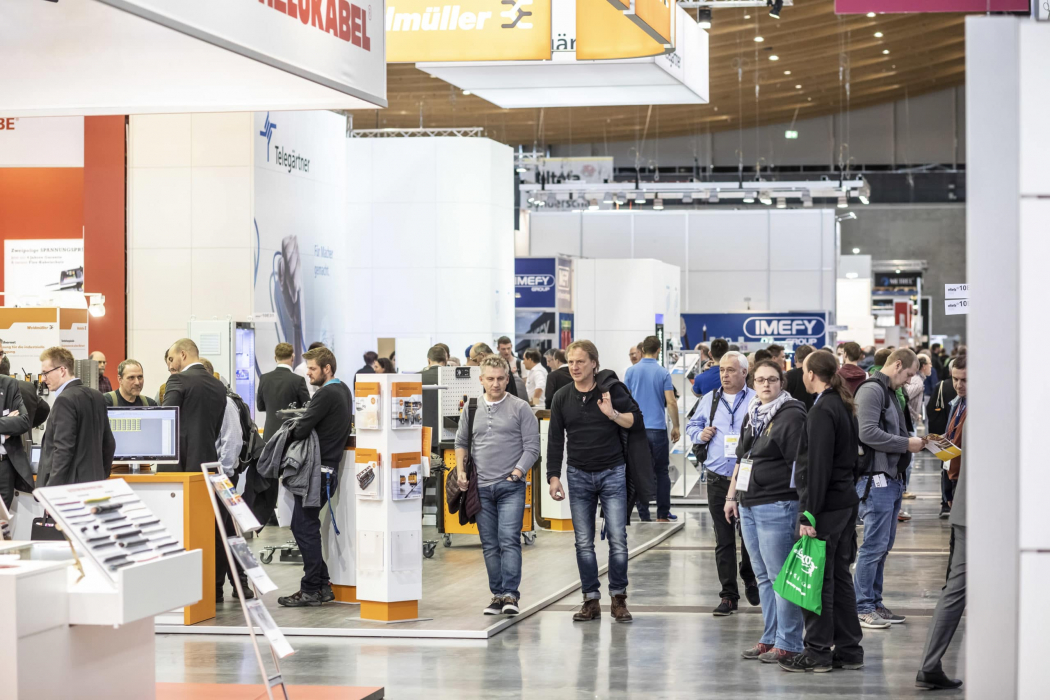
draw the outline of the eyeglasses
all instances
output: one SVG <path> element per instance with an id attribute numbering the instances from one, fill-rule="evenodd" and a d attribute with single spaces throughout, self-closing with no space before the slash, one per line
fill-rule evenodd
<path id="1" fill-rule="evenodd" d="M 54 367 L 50 370 L 44 371 L 40 373 L 41 377 L 45 377 L 50 373 L 59 369 L 64 369 L 64 366 L 56 366 L 58 367 Z"/>
<path id="2" fill-rule="evenodd" d="M 757 384 L 767 385 L 771 385 L 775 383 L 779 383 L 780 381 L 779 377 L 774 377 L 758 378 L 756 377 L 754 381 L 756 385 Z"/>

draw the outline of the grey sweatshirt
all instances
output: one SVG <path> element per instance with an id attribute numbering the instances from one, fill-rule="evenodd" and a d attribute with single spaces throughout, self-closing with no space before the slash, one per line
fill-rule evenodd
<path id="1" fill-rule="evenodd" d="M 537 420 L 527 402 L 508 393 L 499 403 L 489 404 L 483 396 L 479 399 L 474 421 L 473 440 L 471 450 L 478 472 L 478 485 L 484 487 L 507 479 L 516 466 L 524 474 L 529 471 L 539 457 L 540 441 Z M 467 449 L 468 412 L 464 408 L 455 440 L 455 448 Z"/>
<path id="2" fill-rule="evenodd" d="M 908 438 L 904 414 L 896 397 L 891 395 L 888 402 L 889 406 L 883 414 L 882 410 L 887 402 L 886 394 L 889 383 L 888 377 L 880 372 L 876 372 L 874 376 L 882 386 L 869 382 L 858 387 L 855 397 L 855 402 L 859 428 L 859 437 L 865 448 L 875 450 L 873 473 L 882 473 L 891 478 L 898 478 L 899 474 L 903 476 L 903 468 L 907 466 L 908 460 L 902 458 L 908 455 Z"/>

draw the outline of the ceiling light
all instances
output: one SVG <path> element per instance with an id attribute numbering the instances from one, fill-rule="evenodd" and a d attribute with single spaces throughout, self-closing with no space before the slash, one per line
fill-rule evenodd
<path id="1" fill-rule="evenodd" d="M 891 52 L 890 51 L 889 49 L 885 49 L 882 51 L 883 55 L 887 55 Z"/>
<path id="2" fill-rule="evenodd" d="M 785 70 L 784 73 L 784 75 L 791 75 L 791 71 L 789 70 Z"/>
<path id="3" fill-rule="evenodd" d="M 105 315 L 106 311 L 104 304 L 105 300 L 105 296 L 101 294 L 88 294 L 89 304 L 88 311 L 92 317 L 101 317 Z"/>
<path id="4" fill-rule="evenodd" d="M 653 210 L 663 210 L 664 206 L 663 205 L 663 199 L 659 198 L 655 198 L 653 204 Z"/>
<path id="5" fill-rule="evenodd" d="M 751 15 L 749 14 L 745 14 L 743 17 L 743 19 L 750 19 L 751 17 Z"/>
<path id="6" fill-rule="evenodd" d="M 876 17 L 876 13 L 872 12 L 867 13 L 867 15 L 868 18 L 872 18 Z"/>
<path id="7" fill-rule="evenodd" d="M 779 20 L 781 11 L 783 7 L 783 0 L 767 0 L 767 5 L 770 7 L 769 16 Z"/>
<path id="8" fill-rule="evenodd" d="M 518 166 L 516 169 L 517 174 L 518 173 L 523 173 L 528 172 L 526 168 L 522 166 Z"/>
<path id="9" fill-rule="evenodd" d="M 751 204 L 755 202 L 755 195 L 749 191 L 744 194 L 743 201 L 744 203 Z"/>
<path id="10" fill-rule="evenodd" d="M 847 272 L 845 276 L 848 279 L 857 279 L 859 276 L 857 272 Z"/>
<path id="11" fill-rule="evenodd" d="M 901 274 L 901 269 L 897 268 L 899 269 L 895 269 L 895 274 Z"/>
<path id="12" fill-rule="evenodd" d="M 717 190 L 711 190 L 708 195 L 708 204 L 719 204 L 719 194 Z"/>
<path id="13" fill-rule="evenodd" d="M 772 199 L 770 191 L 761 191 L 759 197 L 759 201 L 763 204 L 768 206 L 772 204 Z"/>
<path id="14" fill-rule="evenodd" d="M 613 204 L 615 200 L 614 199 L 614 195 L 610 192 L 606 192 L 603 198 L 603 204 Z"/>
<path id="15" fill-rule="evenodd" d="M 786 199 L 783 197 L 778 197 L 777 200 L 776 208 L 779 209 L 785 209 L 786 207 Z"/>
<path id="16" fill-rule="evenodd" d="M 710 8 L 698 8 L 697 13 L 697 22 L 699 27 L 703 29 L 710 29 L 712 25 L 712 12 Z"/>
<path id="17" fill-rule="evenodd" d="M 464 90 L 462 94 L 465 96 L 468 96 L 472 94 L 473 93 L 469 90 Z"/>
<path id="18" fill-rule="evenodd" d="M 760 36 L 753 37 L 755 42 L 760 43 L 764 42 L 764 37 Z"/>
<path id="19" fill-rule="evenodd" d="M 860 253 L 860 248 L 856 247 L 855 247 L 852 249 L 852 253 L 855 254 L 855 255 Z"/>
<path id="20" fill-rule="evenodd" d="M 588 209 L 592 211 L 599 209 L 598 199 L 588 199 Z"/>
<path id="21" fill-rule="evenodd" d="M 769 60 L 772 61 L 778 61 L 780 56 L 773 54 L 769 56 Z"/>
<path id="22" fill-rule="evenodd" d="M 847 208 L 848 204 L 847 198 L 845 194 L 838 196 L 837 208 Z"/>
<path id="23" fill-rule="evenodd" d="M 800 84 L 796 84 L 795 87 L 795 89 L 802 89 L 802 85 Z"/>
<path id="24" fill-rule="evenodd" d="M 883 32 L 879 31 L 881 32 L 875 32 L 874 35 L 875 38 L 881 38 L 884 36 Z"/>

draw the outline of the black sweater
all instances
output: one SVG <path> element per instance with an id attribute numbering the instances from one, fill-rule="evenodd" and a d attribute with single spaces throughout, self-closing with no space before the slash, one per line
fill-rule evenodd
<path id="1" fill-rule="evenodd" d="M 300 417 L 292 436 L 296 440 L 307 438 L 312 430 L 316 430 L 319 444 L 321 462 L 324 466 L 337 467 L 342 459 L 350 430 L 351 408 L 351 392 L 347 384 L 340 382 L 322 386 L 310 400 L 305 411 Z"/>
<path id="2" fill-rule="evenodd" d="M 812 407 L 815 396 L 806 391 L 803 379 L 803 370 L 800 366 L 786 371 L 785 378 L 785 388 L 792 397 L 802 402 L 807 411 Z"/>
<path id="3" fill-rule="evenodd" d="M 748 507 L 784 501 L 798 500 L 798 493 L 791 485 L 793 463 L 798 450 L 798 446 L 806 421 L 806 409 L 802 402 L 792 399 L 784 403 L 761 434 L 756 437 L 750 423 L 750 413 L 743 423 L 737 450 L 738 461 L 747 457 L 754 461 L 748 491 L 737 491 L 741 505 Z"/>
<path id="4" fill-rule="evenodd" d="M 626 460 L 620 432 L 620 426 L 604 414 L 598 406 L 601 393 L 596 385 L 590 392 L 580 393 L 573 382 L 557 390 L 551 404 L 551 415 L 548 436 L 547 465 L 547 481 L 554 477 L 561 477 L 566 431 L 568 435 L 568 464 L 583 471 L 600 471 L 625 464 Z M 630 412 L 634 403 L 624 386 L 617 382 L 610 391 L 613 407 L 622 413 Z"/>
<path id="5" fill-rule="evenodd" d="M 808 510 L 820 524 L 821 513 L 849 508 L 858 503 L 854 470 L 858 457 L 859 431 L 855 417 L 847 408 L 835 390 L 829 389 L 820 395 L 807 417 L 806 428 L 800 441 L 796 462 L 796 482 L 800 503 L 800 522 L 804 522 L 801 514 Z"/>

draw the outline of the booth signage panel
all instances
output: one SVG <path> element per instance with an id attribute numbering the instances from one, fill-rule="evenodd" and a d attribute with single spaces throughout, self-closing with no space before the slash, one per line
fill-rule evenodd
<path id="1" fill-rule="evenodd" d="M 84 248 L 82 239 L 6 239 L 4 247 L 4 306 L 63 306 L 75 308 L 86 307 L 84 292 Z"/>
<path id="2" fill-rule="evenodd" d="M 664 54 L 668 49 L 664 42 L 655 40 L 621 11 L 605 0 L 576 0 L 576 60 L 596 60 L 634 58 L 654 56 Z"/>
<path id="3" fill-rule="evenodd" d="M 556 282 L 557 306 L 558 311 L 563 312 L 571 312 L 574 310 L 572 292 L 572 262 L 569 258 L 557 257 Z"/>
<path id="4" fill-rule="evenodd" d="M 387 40 L 387 61 L 392 62 L 531 60 L 548 60 L 551 56 L 551 0 L 517 0 L 498 3 L 493 0 L 451 0 L 445 4 L 421 0 L 391 0 L 385 11 L 385 29 Z"/>
<path id="5" fill-rule="evenodd" d="M 0 113 L 0 167 L 63 167 L 82 168 L 84 164 L 84 116 L 64 117 L 32 118 L 10 117 Z"/>
<path id="6" fill-rule="evenodd" d="M 515 307 L 520 308 L 535 308 L 554 309 L 557 305 L 558 270 L 556 258 L 516 258 L 515 263 Z"/>
<path id="7" fill-rule="evenodd" d="M 886 14 L 905 13 L 1017 12 L 1030 12 L 1029 0 L 835 0 L 835 14 L 859 14 L 871 12 Z M 1040 4 L 1046 0 L 1039 0 Z"/>
<path id="8" fill-rule="evenodd" d="M 660 40 L 668 44 L 672 43 L 673 38 L 672 29 L 672 0 L 634 0 L 634 14 L 635 20 L 653 39 Z"/>
<path id="9" fill-rule="evenodd" d="M 375 7 L 361 0 L 227 0 L 99 0 L 99 1 L 215 45 L 348 94 L 385 105 L 386 85 L 386 61 L 385 38 L 380 16 Z"/>
<path id="10" fill-rule="evenodd" d="M 682 314 L 690 341 L 694 345 L 701 342 L 709 344 L 713 338 L 726 338 L 731 343 L 778 343 L 793 346 L 806 344 L 821 347 L 827 344 L 827 312 L 797 313 L 748 312 L 723 314 Z"/>

